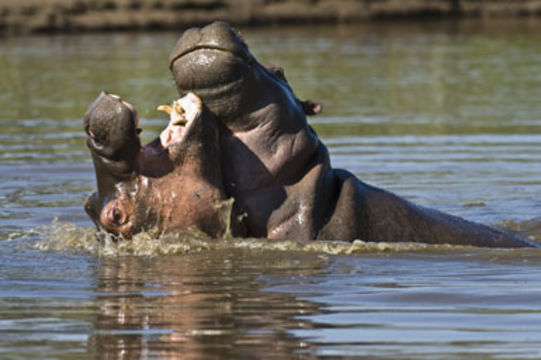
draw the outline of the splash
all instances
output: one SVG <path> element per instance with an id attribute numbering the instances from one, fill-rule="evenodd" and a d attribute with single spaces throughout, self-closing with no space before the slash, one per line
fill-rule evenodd
<path id="1" fill-rule="evenodd" d="M 204 251 L 236 249 L 244 249 L 254 251 L 291 251 L 312 252 L 333 255 L 346 255 L 376 253 L 404 253 L 413 252 L 417 253 L 458 252 L 472 247 L 449 245 L 433 245 L 420 243 L 394 242 L 380 242 L 376 243 L 357 240 L 353 242 L 335 241 L 317 241 L 303 242 L 295 240 L 274 240 L 258 238 L 236 238 L 231 234 L 231 222 L 240 220 L 233 213 L 233 198 L 216 206 L 222 217 L 222 221 L 226 226 L 226 230 L 222 238 L 214 239 L 197 229 L 191 229 L 169 234 L 163 234 L 154 229 L 148 230 L 135 235 L 131 240 L 118 240 L 106 232 L 98 231 L 94 228 L 81 228 L 72 223 L 55 220 L 49 225 L 33 231 L 40 238 L 33 246 L 42 251 L 65 252 L 75 251 L 98 256 L 150 256 L 186 254 Z M 504 221 L 497 226 L 535 242 L 541 241 L 541 219 L 537 218 L 522 222 Z"/>
<path id="2" fill-rule="evenodd" d="M 64 252 L 79 252 L 97 256 L 125 256 L 129 255 L 144 256 L 159 255 L 182 254 L 192 252 L 196 252 L 213 248 L 216 241 L 200 231 L 193 229 L 189 229 L 178 233 L 162 235 L 153 229 L 137 234 L 130 240 L 119 240 L 110 234 L 103 231 L 98 231 L 94 228 L 81 228 L 72 223 L 54 220 L 51 225 L 38 229 L 39 239 L 33 246 L 41 251 Z"/>
<path id="3" fill-rule="evenodd" d="M 234 204 L 235 200 L 233 197 L 226 200 L 218 203 L 215 208 L 219 215 L 221 224 L 223 224 L 225 229 L 224 234 L 221 236 L 225 239 L 229 239 L 233 238 L 232 231 L 233 227 L 238 223 L 241 223 L 245 216 L 248 216 L 245 214 L 235 216 L 234 209 Z"/>
<path id="4" fill-rule="evenodd" d="M 529 220 L 518 222 L 511 220 L 506 220 L 502 221 L 495 226 L 497 227 L 521 237 L 529 240 L 533 242 L 541 242 L 541 218 L 534 218 Z"/>
<path id="5" fill-rule="evenodd" d="M 254 251 L 292 251 L 311 252 L 334 255 L 344 255 L 370 253 L 403 252 L 448 251 L 455 249 L 464 249 L 464 247 L 445 245 L 433 245 L 414 243 L 373 243 L 357 240 L 353 242 L 331 241 L 321 241 L 301 242 L 294 240 L 273 240 L 257 238 L 234 238 L 228 231 L 222 238 L 216 239 L 211 238 L 197 229 L 188 229 L 184 231 L 172 234 L 160 234 L 154 230 L 145 231 L 136 235 L 130 240 L 115 240 L 110 234 L 99 232 L 92 228 L 81 228 L 72 223 L 56 221 L 49 225 L 38 230 L 39 238 L 34 247 L 42 251 L 65 252 L 79 252 L 97 256 L 151 256 L 189 254 L 204 251 L 235 249 L 244 249 Z"/>
<path id="6" fill-rule="evenodd" d="M 54 219 L 51 225 L 41 227 L 34 231 L 38 237 L 39 240 L 32 246 L 42 251 L 52 251 L 56 252 L 71 251 L 80 251 L 90 253 L 97 253 L 98 249 L 100 245 L 97 240 L 95 228 L 81 228 L 72 223 L 59 221 L 58 219 Z"/>

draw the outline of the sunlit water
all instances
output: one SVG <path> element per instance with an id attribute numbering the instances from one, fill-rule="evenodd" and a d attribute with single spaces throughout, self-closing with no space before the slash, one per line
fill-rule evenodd
<path id="1" fill-rule="evenodd" d="M 541 358 L 541 254 L 538 250 L 497 250 L 415 244 L 380 244 L 327 242 L 303 243 L 257 239 L 209 240 L 196 232 L 158 237 L 145 233 L 130 243 L 95 242 L 95 233 L 82 208 L 83 198 L 95 188 L 92 164 L 84 143 L 81 118 L 87 106 L 103 88 L 120 95 L 135 104 L 142 117 L 143 137 L 150 141 L 167 123 L 154 108 L 177 97 L 167 67 L 167 57 L 178 33 L 131 34 L 3 38 L 0 42 L 0 359 L 276 358 L 467 359 L 514 359 Z M 541 242 L 541 163 L 541 25 L 518 22 L 479 24 L 471 23 L 383 24 L 362 26 L 243 29 L 243 35 L 261 61 L 282 65 L 299 98 L 323 101 L 324 115 L 309 120 L 330 149 L 333 165 L 351 170 L 366 182 L 391 190 L 418 203 L 484 223 L 507 227 L 533 240 Z"/>

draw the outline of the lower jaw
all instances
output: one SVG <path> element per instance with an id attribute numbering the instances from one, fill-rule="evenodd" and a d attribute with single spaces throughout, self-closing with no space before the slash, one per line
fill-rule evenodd
<path id="1" fill-rule="evenodd" d="M 173 144 L 177 142 L 180 142 L 181 140 L 182 133 L 184 129 L 182 128 L 171 128 L 168 126 L 160 135 L 160 140 L 162 148 L 166 149 Z"/>

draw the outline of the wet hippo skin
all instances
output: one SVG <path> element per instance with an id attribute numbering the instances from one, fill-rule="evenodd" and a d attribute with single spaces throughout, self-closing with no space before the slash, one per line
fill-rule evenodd
<path id="1" fill-rule="evenodd" d="M 170 56 L 170 67 L 180 95 L 195 92 L 218 121 L 223 189 L 228 196 L 234 197 L 237 211 L 245 213 L 248 235 L 273 239 L 326 240 L 405 241 L 499 247 L 522 247 L 536 245 L 505 232 L 414 204 L 390 192 L 365 184 L 346 170 L 332 169 L 327 149 L 307 122 L 305 117 L 321 110 L 317 103 L 299 101 L 286 80 L 282 69 L 276 66 L 262 66 L 249 51 L 241 37 L 226 23 L 216 22 L 205 27 L 188 29 L 178 41 Z"/>
<path id="2" fill-rule="evenodd" d="M 171 123 L 159 137 L 145 146 L 140 145 L 137 111 L 131 105 L 115 95 L 103 93 L 89 106 L 84 118 L 84 127 L 87 134 L 87 145 L 91 152 L 95 169 L 98 190 L 86 200 L 85 209 L 97 227 L 127 239 L 139 231 L 155 229 L 162 233 L 191 228 L 197 228 L 214 237 L 222 235 L 226 226 L 215 206 L 226 200 L 220 168 L 220 153 L 216 121 L 196 96 L 190 93 L 179 102 L 185 106 L 187 124 L 182 126 Z"/>

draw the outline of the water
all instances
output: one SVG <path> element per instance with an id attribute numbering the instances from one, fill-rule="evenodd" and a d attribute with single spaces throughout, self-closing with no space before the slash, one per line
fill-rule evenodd
<path id="1" fill-rule="evenodd" d="M 82 208 L 83 198 L 95 188 L 92 164 L 84 143 L 81 118 L 88 104 L 104 88 L 134 103 L 142 117 L 143 138 L 150 141 L 167 123 L 154 107 L 177 98 L 167 67 L 167 57 L 178 33 L 134 33 L 2 38 L 0 42 L 0 359 L 274 358 L 473 359 L 524 359 L 541 357 L 541 252 L 534 250 L 503 250 L 399 244 L 268 242 L 260 239 L 211 241 L 196 233 L 155 239 L 148 233 L 127 244 L 97 245 L 91 225 Z M 541 24 L 522 21 L 494 23 L 384 23 L 359 26 L 241 29 L 253 52 L 264 62 L 282 65 L 299 98 L 323 101 L 324 115 L 309 120 L 330 149 L 333 165 L 351 170 L 368 183 L 389 189 L 416 202 L 477 221 L 506 227 L 541 242 L 541 169 L 538 155 L 541 151 Z"/>

